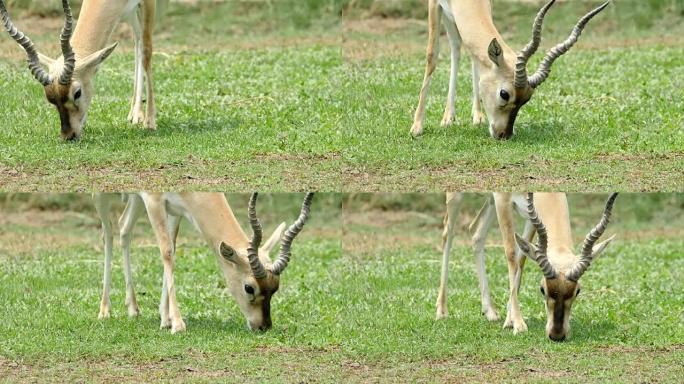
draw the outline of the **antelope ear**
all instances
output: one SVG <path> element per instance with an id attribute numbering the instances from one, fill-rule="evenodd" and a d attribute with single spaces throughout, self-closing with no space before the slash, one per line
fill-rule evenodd
<path id="1" fill-rule="evenodd" d="M 234 248 L 230 246 L 223 242 L 221 242 L 220 247 L 220 253 L 223 258 L 227 261 L 233 263 L 237 263 L 237 259 L 238 257 L 237 253 Z"/>
<path id="2" fill-rule="evenodd" d="M 592 253 L 592 257 L 594 260 L 599 256 L 615 237 L 617 235 L 614 235 L 609 238 L 601 242 L 593 247 Z"/>
<path id="3" fill-rule="evenodd" d="M 37 54 L 39 59 L 39 63 L 44 66 L 49 68 L 54 64 L 55 60 L 39 52 Z"/>
<path id="4" fill-rule="evenodd" d="M 532 260 L 536 262 L 536 246 L 530 243 L 515 232 L 515 239 L 518 246 L 523 254 Z"/>
<path id="5" fill-rule="evenodd" d="M 502 48 L 495 37 L 490 43 L 488 49 L 488 55 L 490 59 L 496 66 L 500 67 L 503 63 L 504 57 Z"/>
<path id="6" fill-rule="evenodd" d="M 79 64 L 77 70 L 81 71 L 96 70 L 101 63 L 106 59 L 107 59 L 117 46 L 119 42 L 116 42 L 111 45 L 93 53 L 84 58 Z"/>
<path id="7" fill-rule="evenodd" d="M 270 253 L 270 252 L 280 241 L 283 231 L 285 230 L 286 224 L 285 222 L 282 222 L 276 229 L 263 246 L 260 247 L 262 251 L 266 252 L 266 254 Z"/>

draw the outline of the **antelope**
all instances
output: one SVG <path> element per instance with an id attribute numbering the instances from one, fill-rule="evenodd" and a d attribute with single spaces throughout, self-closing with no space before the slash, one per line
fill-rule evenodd
<path id="1" fill-rule="evenodd" d="M 160 329 L 171 328 L 171 333 L 183 332 L 186 327 L 180 313 L 176 297 L 174 274 L 176 240 L 181 218 L 186 218 L 204 237 L 208 245 L 214 252 L 230 291 L 246 319 L 249 329 L 264 331 L 272 327 L 270 305 L 272 297 L 279 288 L 281 274 L 287 267 L 291 258 L 291 247 L 294 239 L 301 231 L 309 216 L 313 193 L 308 193 L 304 199 L 298 219 L 284 232 L 286 224 L 282 222 L 262 245 L 263 229 L 256 213 L 257 193 L 252 194 L 248 207 L 248 215 L 253 237 L 248 238 L 237 221 L 223 193 L 143 193 L 127 194 L 127 204 L 119 220 L 126 288 L 126 304 L 129 316 L 134 317 L 140 313 L 134 290 L 130 260 L 130 246 L 133 228 L 138 218 L 146 212 L 156 237 L 161 255 L 163 266 L 162 290 L 159 311 L 161 319 Z M 103 319 L 110 317 L 111 262 L 113 238 L 110 214 L 112 203 L 117 200 L 116 195 L 108 194 L 96 194 L 94 198 L 96 209 L 102 222 L 105 260 L 104 265 L 103 292 L 98 318 Z M 280 250 L 276 260 L 272 262 L 268 254 L 280 242 Z"/>
<path id="2" fill-rule="evenodd" d="M 84 0 L 77 24 L 74 29 L 70 5 L 68 0 L 62 0 L 64 15 L 64 24 L 60 36 L 62 56 L 55 60 L 38 52 L 30 39 L 13 24 L 3 0 L 0 0 L 0 14 L 5 28 L 13 39 L 26 51 L 29 69 L 32 75 L 44 88 L 44 92 L 48 102 L 55 106 L 59 114 L 61 129 L 61 137 L 66 140 L 76 140 L 80 138 L 94 93 L 94 79 L 101 63 L 111 55 L 118 43 L 108 44 L 111 34 L 121 18 L 129 18 L 135 34 L 135 64 L 134 89 L 128 121 L 135 124 L 141 123 L 148 129 L 156 130 L 156 112 L 154 99 L 151 60 L 152 56 L 152 33 L 157 2 L 152 0 Z M 146 78 L 147 108 L 144 114 L 142 104 L 143 80 L 143 71 Z"/>
<path id="3" fill-rule="evenodd" d="M 543 296 L 547 315 L 546 334 L 552 341 L 563 341 L 567 337 L 572 306 L 580 291 L 579 279 L 613 239 L 614 235 L 600 243 L 595 244 L 606 230 L 617 193 L 611 194 L 607 201 L 600 221 L 585 237 L 579 258 L 573 251 L 572 239 L 567 199 L 564 193 L 528 193 L 526 197 L 520 194 L 494 193 L 493 197 L 488 199 L 470 226 L 473 248 L 476 258 L 476 267 L 480 290 L 483 315 L 490 321 L 498 320 L 499 316 L 491 300 L 485 267 L 484 244 L 495 210 L 503 240 L 508 269 L 510 291 L 504 328 L 513 328 L 513 334 L 527 331 L 527 326 L 522 317 L 518 299 L 522 273 L 526 257 L 538 264 L 543 274 L 540 289 Z M 436 319 L 448 317 L 447 300 L 447 285 L 449 254 L 454 234 L 454 225 L 462 199 L 462 194 L 447 194 L 447 211 L 444 230 L 441 280 L 437 302 Z M 513 209 L 527 220 L 522 236 L 515 232 L 513 224 Z M 537 245 L 531 243 L 536 231 L 538 239 Z"/>
<path id="4" fill-rule="evenodd" d="M 415 112 L 413 125 L 410 132 L 415 137 L 422 134 L 427 98 L 431 76 L 436 68 L 439 51 L 439 40 L 440 18 L 444 22 L 451 51 L 451 67 L 447 101 L 441 125 L 448 126 L 455 122 L 455 97 L 461 44 L 464 44 L 472 59 L 472 82 L 473 86 L 472 115 L 473 124 L 478 125 L 484 123 L 482 112 L 482 102 L 489 122 L 489 134 L 496 139 L 509 139 L 513 134 L 513 127 L 520 108 L 528 102 L 536 89 L 548 78 L 553 62 L 569 50 L 576 42 L 588 22 L 609 5 L 609 1 L 596 8 L 580 19 L 567 39 L 547 52 L 538 70 L 530 76 L 527 75 L 527 62 L 538 49 L 541 39 L 543 19 L 546 13 L 556 0 L 551 0 L 540 9 L 534 21 L 531 41 L 517 54 L 505 43 L 492 21 L 491 4 L 490 0 L 429 0 L 427 62 L 418 105 Z"/>

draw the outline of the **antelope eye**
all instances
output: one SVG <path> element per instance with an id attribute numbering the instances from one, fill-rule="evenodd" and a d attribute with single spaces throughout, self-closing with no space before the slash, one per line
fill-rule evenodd
<path id="1" fill-rule="evenodd" d="M 545 291 L 543 286 L 541 286 L 540 289 L 542 295 L 545 295 Z"/>
<path id="2" fill-rule="evenodd" d="M 500 90 L 500 96 L 503 100 L 507 101 L 511 98 L 510 97 L 509 93 L 505 90 L 501 89 L 503 90 Z"/>
<path id="3" fill-rule="evenodd" d="M 74 100 L 76 100 L 80 98 L 82 94 L 82 90 L 80 89 L 78 89 L 74 94 Z"/>
<path id="4" fill-rule="evenodd" d="M 249 285 L 246 284 L 244 287 L 245 292 L 248 294 L 253 295 L 255 292 L 253 287 Z"/>

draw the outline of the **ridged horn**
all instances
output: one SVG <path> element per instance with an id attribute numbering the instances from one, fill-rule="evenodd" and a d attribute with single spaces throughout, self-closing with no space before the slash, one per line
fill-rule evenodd
<path id="1" fill-rule="evenodd" d="M 314 193 L 307 193 L 302 205 L 299 217 L 286 231 L 283 235 L 279 254 L 276 260 L 273 264 L 271 268 L 272 273 L 279 276 L 286 268 L 290 260 L 291 254 L 290 250 L 293 240 L 302 230 L 309 216 L 311 206 Z"/>
<path id="2" fill-rule="evenodd" d="M 602 235 L 605 231 L 609 222 L 613 207 L 615 201 L 618 193 L 612 193 L 607 200 L 600 222 L 589 232 L 585 238 L 582 249 L 580 260 L 566 275 L 567 279 L 574 281 L 578 281 L 579 279 L 591 264 L 595 255 L 593 253 L 593 247 L 596 242 Z"/>
<path id="3" fill-rule="evenodd" d="M 32 42 L 25 34 L 18 30 L 11 20 L 3 0 L 0 0 L 0 16 L 2 17 L 4 26 L 12 38 L 26 51 L 29 68 L 32 75 L 38 82 L 44 86 L 46 86 L 52 83 L 52 79 L 48 72 L 43 69 L 40 64 L 37 52 Z"/>
<path id="4" fill-rule="evenodd" d="M 558 278 L 558 273 L 550 263 L 547 256 L 548 238 L 548 233 L 543 223 L 539 217 L 534 206 L 534 200 L 533 193 L 527 193 L 527 201 L 528 205 L 527 207 L 529 220 L 535 228 L 537 233 L 538 239 L 537 249 L 536 250 L 533 258 L 539 265 L 542 270 L 544 276 L 548 279 L 553 279 Z"/>
<path id="5" fill-rule="evenodd" d="M 250 266 L 254 276 L 257 279 L 261 279 L 266 278 L 267 274 L 265 269 L 259 258 L 258 252 L 262 239 L 263 232 L 261 224 L 256 213 L 256 204 L 258 193 L 254 192 L 250 198 L 248 208 L 248 215 L 251 228 L 252 228 L 253 234 L 247 249 L 247 254 Z"/>
<path id="6" fill-rule="evenodd" d="M 563 42 L 548 51 L 538 69 L 533 75 L 528 78 L 528 83 L 532 88 L 536 88 L 547 79 L 554 61 L 559 57 L 567 52 L 578 40 L 587 23 L 595 16 L 609 5 L 610 1 L 607 1 L 584 16 L 578 22 L 573 29 L 569 37 Z"/>
<path id="7" fill-rule="evenodd" d="M 58 80 L 61 85 L 70 85 L 75 68 L 75 54 L 71 45 L 70 40 L 73 34 L 73 19 L 70 5 L 68 0 L 62 0 L 65 20 L 64 21 L 64 25 L 60 35 L 60 42 L 64 60 L 64 65 Z"/>
<path id="8" fill-rule="evenodd" d="M 528 83 L 528 79 L 526 67 L 530 58 L 537 50 L 541 41 L 542 27 L 544 18 L 548 10 L 555 2 L 555 0 L 551 0 L 539 10 L 538 14 L 537 14 L 533 24 L 532 37 L 529 43 L 522 49 L 521 53 L 517 56 L 515 73 L 514 84 L 516 88 L 525 88 Z"/>

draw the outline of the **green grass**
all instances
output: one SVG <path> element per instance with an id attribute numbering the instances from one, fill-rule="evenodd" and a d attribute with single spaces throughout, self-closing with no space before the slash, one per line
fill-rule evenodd
<path id="1" fill-rule="evenodd" d="M 670 2 L 621 2 L 612 6 L 590 24 L 577 47 L 556 63 L 551 76 L 518 117 L 514 139 L 500 143 L 489 138 L 486 128 L 470 125 L 470 99 L 469 58 L 463 57 L 459 79 L 456 125 L 439 128 L 446 92 L 448 65 L 443 59 L 433 79 L 424 136 L 414 141 L 408 134 L 423 73 L 425 37 L 424 4 L 408 1 L 362 1 L 314 0 L 296 3 L 283 1 L 170 4 L 155 33 L 155 75 L 159 129 L 154 133 L 126 123 L 131 88 L 132 60 L 130 32 L 123 26 L 113 36 L 123 44 L 97 75 L 96 95 L 82 141 L 68 144 L 59 140 L 56 114 L 26 70 L 21 50 L 5 36 L 1 39 L 0 106 L 8 123 L 0 133 L 0 189 L 11 191 L 40 191 L 174 189 L 242 191 L 246 189 L 349 191 L 435 191 L 447 189 L 486 190 L 499 189 L 677 191 L 684 185 L 684 127 L 682 121 L 684 106 L 683 26 L 681 5 Z M 16 2 L 16 23 L 28 31 L 42 51 L 55 53 L 60 22 L 52 8 Z M 495 21 L 507 42 L 516 49 L 525 43 L 537 5 L 507 1 L 494 7 Z M 562 40 L 578 17 L 594 4 L 561 2 L 548 14 L 542 49 Z M 419 19 L 391 18 L 408 15 Z"/>
<path id="2" fill-rule="evenodd" d="M 245 320 L 225 287 L 225 282 L 217 267 L 215 257 L 206 247 L 202 238 L 187 225 L 181 229 L 176 270 L 179 303 L 189 332 L 177 335 L 159 329 L 157 309 L 160 290 L 160 264 L 158 252 L 148 223 L 138 223 L 132 249 L 134 273 L 142 316 L 136 319 L 127 318 L 124 304 L 123 273 L 119 257 L 115 259 L 113 272 L 112 319 L 105 321 L 97 321 L 102 268 L 99 224 L 93 212 L 85 214 L 68 211 L 18 211 L 11 207 L 3 214 L 0 247 L 0 300 L 3 304 L 0 346 L 0 377 L 11 380 L 110 381 L 121 378 L 129 381 L 135 379 L 209 378 L 216 375 L 229 379 L 245 375 L 257 380 L 278 379 L 288 364 L 297 363 L 310 367 L 308 371 L 289 373 L 289 377 L 313 378 L 315 364 L 329 364 L 339 357 L 343 326 L 337 323 L 333 309 L 344 307 L 344 297 L 336 293 L 338 285 L 334 272 L 339 269 L 341 244 L 340 195 L 319 193 L 315 198 L 310 221 L 293 246 L 293 259 L 272 302 L 274 331 L 258 335 L 247 330 Z M 260 213 L 267 234 L 282 220 L 291 222 L 297 213 L 302 195 L 262 195 Z M 246 195 L 229 195 L 228 199 L 246 229 Z M 12 239 L 30 239 L 28 248 Z"/>
<path id="3" fill-rule="evenodd" d="M 634 195 L 620 195 L 609 232 L 617 234 L 617 240 L 584 276 L 582 294 L 573 308 L 570 340 L 564 343 L 552 343 L 544 337 L 545 313 L 539 291 L 540 270 L 528 262 L 521 289 L 521 307 L 530 331 L 516 336 L 508 329 L 501 329 L 502 321 L 489 323 L 480 313 L 479 293 L 471 248 L 465 227 L 476 211 L 483 198 L 467 200 L 450 262 L 449 301 L 450 317 L 442 321 L 434 321 L 440 264 L 441 209 L 429 210 L 396 209 L 383 211 L 372 208 L 401 201 L 401 195 L 377 196 L 356 197 L 345 204 L 345 227 L 344 256 L 350 260 L 341 275 L 348 276 L 349 302 L 354 324 L 350 336 L 349 351 L 374 370 L 384 370 L 386 380 L 438 382 L 485 381 L 551 381 L 572 382 L 577 379 L 586 382 L 678 382 L 684 372 L 681 360 L 684 356 L 682 321 L 684 317 L 678 294 L 684 287 L 678 277 L 684 270 L 681 254 L 683 227 L 681 197 Z M 492 227 L 487 254 L 487 263 L 493 297 L 500 314 L 504 314 L 507 297 L 507 272 L 499 237 Z M 574 234 L 577 244 L 598 218 L 604 196 L 570 196 Z M 444 196 L 406 195 L 402 198 L 418 206 L 428 206 Z"/>
<path id="4" fill-rule="evenodd" d="M 684 126 L 682 122 L 684 107 L 684 69 L 682 65 L 681 14 L 666 12 L 661 25 L 653 25 L 633 16 L 629 2 L 617 4 L 591 22 L 576 47 L 556 62 L 550 77 L 521 111 L 516 123 L 516 133 L 512 140 L 501 142 L 490 139 L 486 126 L 471 125 L 471 93 L 470 58 L 464 54 L 461 62 L 456 101 L 456 123 L 446 129 L 439 126 L 444 108 L 449 73 L 448 44 L 442 36 L 442 56 L 432 81 L 423 136 L 414 140 L 409 133 L 422 81 L 425 62 L 426 27 L 424 21 L 375 19 L 373 23 L 352 18 L 344 20 L 345 53 L 350 73 L 344 84 L 348 97 L 345 108 L 350 111 L 341 124 L 348 126 L 348 144 L 343 152 L 344 184 L 348 190 L 359 191 L 513 190 L 527 188 L 538 190 L 605 191 L 611 189 L 641 191 L 679 191 L 684 183 L 684 177 L 679 170 L 684 166 Z M 510 46 L 518 50 L 527 40 L 535 6 L 505 3 L 511 7 L 494 6 L 495 21 Z M 549 11 L 541 51 L 564 39 L 575 21 L 591 5 L 584 2 L 569 4 L 565 1 Z M 642 10 L 656 20 L 663 12 Z M 529 65 L 534 70 L 542 57 L 538 54 Z"/>
<path id="5" fill-rule="evenodd" d="M 522 310 L 530 331 L 519 336 L 501 328 L 501 322 L 489 323 L 479 313 L 479 295 L 467 233 L 461 228 L 452 254 L 449 303 L 451 316 L 445 321 L 433 321 L 439 272 L 440 195 L 317 195 L 312 218 L 293 249 L 293 258 L 273 303 L 274 329 L 262 334 L 249 332 L 200 236 L 185 226 L 180 233 L 176 279 L 181 311 L 188 327 L 185 333 L 175 335 L 159 330 L 157 310 L 161 268 L 149 225 L 142 222 L 136 227 L 133 249 L 134 274 L 143 316 L 129 320 L 125 312 L 122 271 L 118 255 L 115 259 L 111 320 L 98 321 L 102 260 L 98 223 L 92 211 L 21 210 L 32 205 L 21 196 L 10 199 L 0 216 L 0 336 L 0 377 L 9 381 L 113 382 L 122 381 L 331 382 L 343 380 L 351 382 L 573 381 L 614 382 L 678 382 L 684 372 L 684 331 L 681 326 L 684 315 L 678 294 L 684 287 L 679 277 L 684 270 L 682 196 L 621 194 L 609 231 L 619 237 L 583 278 L 583 292 L 574 307 L 569 341 L 557 344 L 545 339 L 544 314 L 538 291 L 539 271 L 528 263 L 521 289 Z M 506 297 L 506 268 L 498 235 L 493 228 L 487 249 L 490 283 L 496 305 L 502 312 Z M 577 242 L 597 218 L 605 195 L 570 196 L 574 232 Z M 263 195 L 263 220 L 267 233 L 281 220 L 295 216 L 300 196 L 280 195 Z M 462 228 L 475 213 L 482 198 L 469 198 L 463 209 Z M 244 227 L 246 195 L 228 195 Z M 59 202 L 57 206 L 78 206 L 88 198 L 46 197 L 36 200 Z"/>
<path id="6" fill-rule="evenodd" d="M 9 124 L 0 134 L 0 188 L 7 190 L 72 191 L 76 190 L 187 189 L 240 191 L 268 187 L 270 191 L 313 189 L 336 192 L 340 184 L 340 138 L 335 103 L 341 97 L 333 79 L 341 78 L 343 71 L 339 39 L 339 19 L 327 1 L 317 1 L 308 14 L 311 19 L 308 23 L 297 22 L 296 11 L 280 12 L 287 3 L 277 2 L 270 8 L 267 3 L 231 2 L 195 6 L 171 4 L 155 35 L 156 54 L 154 58 L 155 87 L 159 128 L 154 133 L 126 122 L 131 94 L 133 61 L 132 44 L 127 27 L 122 27 L 113 38 L 122 42 L 122 47 L 102 66 L 96 82 L 96 92 L 82 140 L 76 143 L 64 143 L 59 137 L 57 113 L 44 99 L 43 91 L 26 70 L 21 49 L 3 35 L 3 46 L 8 50 L 0 64 L 0 90 L 5 96 L 0 103 Z M 27 27 L 37 45 L 48 52 L 56 51 L 58 19 L 34 19 L 34 25 L 18 16 L 16 24 Z M 53 28 L 38 29 L 39 22 L 55 24 Z"/>

